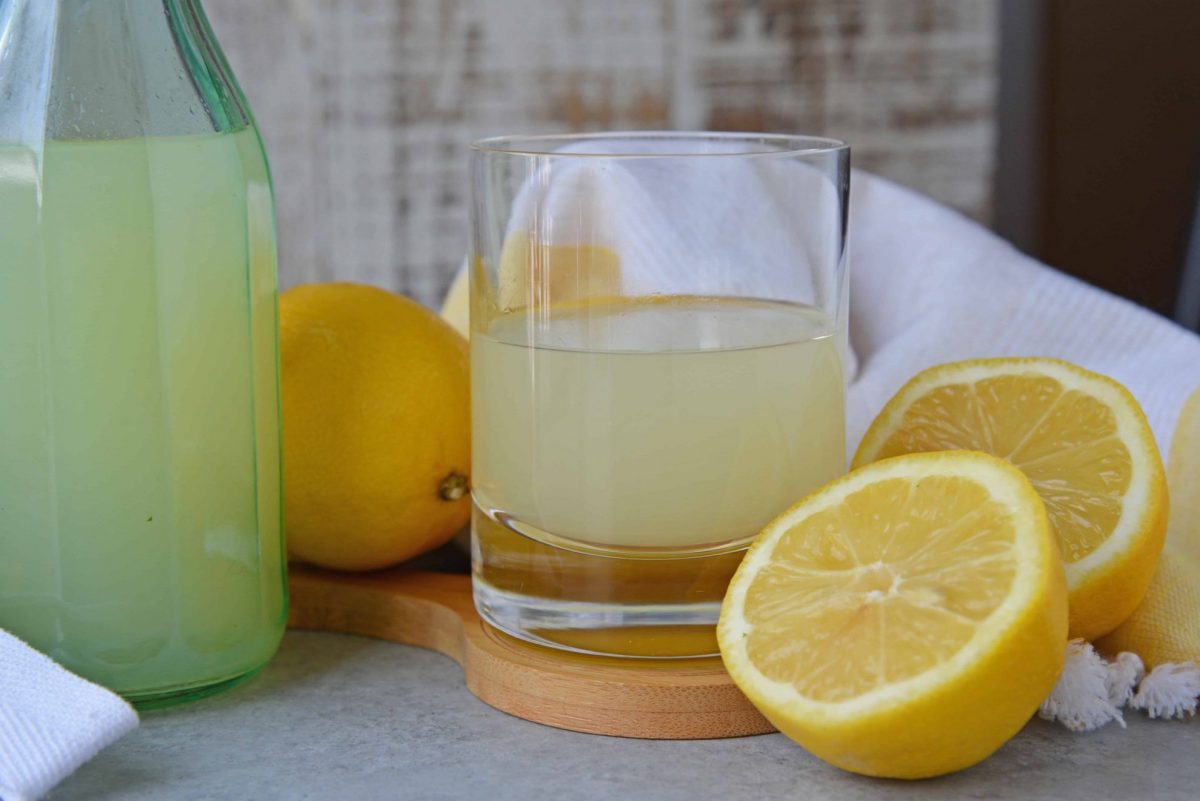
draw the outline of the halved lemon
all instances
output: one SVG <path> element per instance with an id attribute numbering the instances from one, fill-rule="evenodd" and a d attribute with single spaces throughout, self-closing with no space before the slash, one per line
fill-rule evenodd
<path id="1" fill-rule="evenodd" d="M 959 770 L 984 759 L 1020 730 L 1052 688 L 1064 661 L 1067 626 L 1066 578 L 1042 503 L 1024 475 L 1004 461 L 982 453 L 952 452 L 899 457 L 869 465 L 823 487 L 768 524 L 751 547 L 731 583 L 723 605 L 717 633 L 723 660 L 733 680 L 774 725 L 812 753 L 846 770 L 882 777 L 921 778 Z"/>
<path id="2" fill-rule="evenodd" d="M 919 373 L 887 403 L 867 432 L 853 460 L 854 467 L 904 453 L 957 449 L 980 450 L 1006 459 L 1026 473 L 1044 502 L 1065 561 L 1069 589 L 1071 636 L 1093 639 L 1112 630 L 1131 615 L 1149 588 L 1165 538 L 1168 501 L 1163 465 L 1150 426 L 1133 395 L 1116 381 L 1060 360 L 1045 358 L 996 358 L 946 364 Z"/>

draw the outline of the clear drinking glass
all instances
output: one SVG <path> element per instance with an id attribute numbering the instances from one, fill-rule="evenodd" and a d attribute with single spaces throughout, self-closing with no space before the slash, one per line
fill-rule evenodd
<path id="1" fill-rule="evenodd" d="M 272 191 L 265 155 L 248 106 L 216 44 L 197 0 L 0 0 L 0 624 L 70 669 L 147 707 L 195 697 L 229 686 L 266 663 L 280 640 L 286 618 L 286 582 L 281 528 L 275 242 Z"/>
<path id="2" fill-rule="evenodd" d="M 476 607 L 489 623 L 522 639 L 581 652 L 652 657 L 694 656 L 716 653 L 714 627 L 727 583 L 754 535 L 771 519 L 812 489 L 844 472 L 844 372 L 847 296 L 844 256 L 849 150 L 843 142 L 806 136 L 696 133 L 620 133 L 588 136 L 502 137 L 475 143 L 472 163 L 471 322 L 473 446 L 473 576 Z"/>

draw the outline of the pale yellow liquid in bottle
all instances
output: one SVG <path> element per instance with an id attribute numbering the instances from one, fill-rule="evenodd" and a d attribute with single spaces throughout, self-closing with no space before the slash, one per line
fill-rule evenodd
<path id="1" fill-rule="evenodd" d="M 633 556 L 712 549 L 749 540 L 774 516 L 845 469 L 843 375 L 831 319 L 805 306 L 731 299 L 667 298 L 582 306 L 537 317 L 522 313 L 500 316 L 472 337 L 474 441 L 473 482 L 476 503 L 540 540 Z"/>
<path id="2" fill-rule="evenodd" d="M 135 697 L 151 697 L 238 676 L 265 663 L 279 641 L 285 612 L 280 523 L 277 362 L 272 209 L 267 175 L 254 132 L 144 140 L 50 142 L 42 153 L 0 144 L 0 433 L 0 625 L 82 675 Z"/>

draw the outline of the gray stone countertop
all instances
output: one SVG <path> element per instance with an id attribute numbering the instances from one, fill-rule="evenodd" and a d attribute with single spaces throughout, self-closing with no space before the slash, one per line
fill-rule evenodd
<path id="1" fill-rule="evenodd" d="M 445 656 L 411 647 L 340 634 L 288 631 L 276 657 L 257 677 L 225 694 L 171 710 L 144 715 L 141 727 L 82 767 L 51 794 L 51 801 L 86 799 L 198 800 L 203 799 L 420 799 L 485 799 L 489 801 L 648 799 L 671 801 L 762 799 L 1047 799 L 1080 801 L 1200 798 L 1200 721 L 1152 721 L 1130 712 L 1126 730 L 1114 724 L 1089 735 L 1072 734 L 1058 725 L 1036 720 L 991 758 L 968 771 L 924 782 L 879 781 L 851 775 L 820 762 L 779 734 L 709 741 L 649 741 L 588 735 L 554 729 L 511 717 L 480 702 L 465 689 L 459 667 Z"/>

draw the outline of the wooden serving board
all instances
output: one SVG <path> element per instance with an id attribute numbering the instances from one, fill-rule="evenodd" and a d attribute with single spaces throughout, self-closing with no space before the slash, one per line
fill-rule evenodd
<path id="1" fill-rule="evenodd" d="M 702 739 L 760 734 L 775 731 L 731 681 L 718 658 L 659 660 L 633 660 L 579 655 L 525 643 L 485 625 L 474 608 L 469 576 L 399 569 L 363 574 L 342 574 L 293 564 L 290 569 L 290 628 L 347 632 L 431 649 L 453 658 L 463 669 L 467 688 L 484 702 L 509 714 L 539 723 L 580 732 L 651 739 Z"/>

